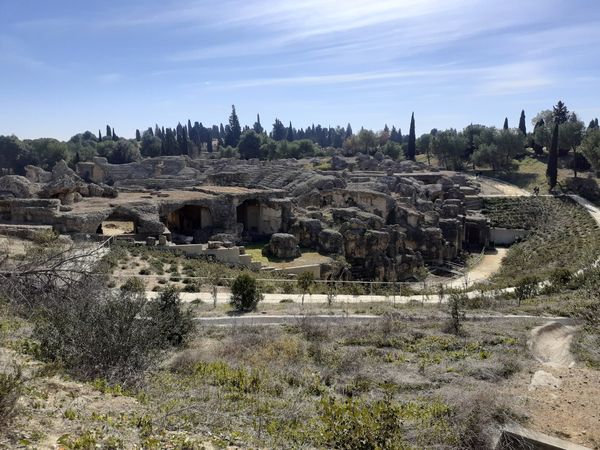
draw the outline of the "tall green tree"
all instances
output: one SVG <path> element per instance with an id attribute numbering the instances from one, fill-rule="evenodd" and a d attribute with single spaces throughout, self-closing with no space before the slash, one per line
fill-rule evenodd
<path id="1" fill-rule="evenodd" d="M 232 110 L 231 114 L 229 118 L 229 132 L 225 136 L 225 145 L 237 147 L 241 136 L 241 132 L 242 132 L 239 120 L 236 112 L 235 105 L 232 105 Z"/>
<path id="2" fill-rule="evenodd" d="M 258 134 L 262 134 L 264 130 L 261 124 L 259 114 L 257 114 L 257 118 L 256 121 L 253 126 L 253 130 Z"/>
<path id="3" fill-rule="evenodd" d="M 559 125 L 568 121 L 569 119 L 569 112 L 566 106 L 562 101 L 558 101 L 557 105 L 554 106 L 552 111 L 553 115 L 554 122 L 558 123 Z"/>
<path id="4" fill-rule="evenodd" d="M 525 114 L 524 110 L 522 110 L 519 122 L 519 126 L 518 127 L 519 129 L 525 137 L 527 135 L 526 122 Z"/>
<path id="5" fill-rule="evenodd" d="M 503 128 L 504 130 L 508 130 L 509 129 L 508 118 L 506 117 L 504 121 Z"/>
<path id="6" fill-rule="evenodd" d="M 242 133 L 238 147 L 239 152 L 241 158 L 246 159 L 259 158 L 261 155 L 261 143 L 260 136 L 253 130 L 249 130 Z"/>
<path id="7" fill-rule="evenodd" d="M 556 121 L 554 127 L 552 138 L 551 145 L 548 158 L 547 169 L 546 174 L 550 190 L 553 190 L 557 183 L 558 156 L 558 145 L 559 123 L 560 122 Z"/>
<path id="8" fill-rule="evenodd" d="M 407 159 L 415 161 L 416 151 L 416 141 L 415 128 L 414 111 L 411 116 L 411 119 L 409 133 L 408 143 L 406 155 Z"/>
<path id="9" fill-rule="evenodd" d="M 294 135 L 294 131 L 291 120 L 289 123 L 289 126 L 286 131 L 286 139 L 289 143 L 290 142 L 294 141 L 295 136 Z"/>
<path id="10" fill-rule="evenodd" d="M 271 134 L 272 139 L 276 141 L 281 141 L 285 139 L 286 137 L 287 131 L 285 127 L 282 122 L 278 119 L 276 117 Z"/>

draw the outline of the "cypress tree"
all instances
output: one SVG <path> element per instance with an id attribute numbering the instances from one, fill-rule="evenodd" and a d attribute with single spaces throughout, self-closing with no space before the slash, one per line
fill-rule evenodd
<path id="1" fill-rule="evenodd" d="M 115 132 L 114 127 L 112 129 L 112 137 L 113 141 L 117 141 L 118 139 L 118 137 Z"/>
<path id="2" fill-rule="evenodd" d="M 263 132 L 264 130 L 261 124 L 259 114 L 257 114 L 257 118 L 256 121 L 253 126 L 254 131 L 258 134 L 264 133 Z"/>
<path id="3" fill-rule="evenodd" d="M 411 116 L 411 120 L 410 125 L 408 143 L 406 157 L 411 160 L 415 161 L 416 151 L 416 139 L 415 128 L 414 111 Z"/>
<path id="4" fill-rule="evenodd" d="M 527 135 L 526 125 L 526 121 L 525 114 L 524 110 L 522 110 L 519 122 L 519 127 L 518 125 L 519 130 L 524 134 L 522 135 Z"/>
<path id="5" fill-rule="evenodd" d="M 100 142 L 102 141 L 102 137 L 100 129 L 98 132 L 98 141 Z"/>
<path id="6" fill-rule="evenodd" d="M 141 135 L 139 129 L 136 129 L 136 141 L 141 141 Z"/>
<path id="7" fill-rule="evenodd" d="M 234 105 L 232 105 L 232 110 L 231 114 L 229 118 L 229 126 L 228 133 L 226 130 L 225 141 L 225 145 L 229 145 L 233 147 L 237 147 L 241 136 L 241 128 L 239 120 Z"/>
<path id="8" fill-rule="evenodd" d="M 557 177 L 558 155 L 558 140 L 559 122 L 555 121 L 554 129 L 553 131 L 550 151 L 549 152 L 547 168 L 546 174 L 550 190 L 554 189 L 557 183 Z"/>
<path id="9" fill-rule="evenodd" d="M 108 124 L 106 127 L 106 136 L 107 138 L 111 138 L 112 136 L 112 131 L 110 126 Z"/>
<path id="10" fill-rule="evenodd" d="M 508 130 L 509 129 L 508 118 L 506 117 L 504 122 L 503 127 L 504 130 Z"/>
<path id="11" fill-rule="evenodd" d="M 294 132 L 291 121 L 289 122 L 289 126 L 286 131 L 286 139 L 288 142 L 292 142 L 294 139 Z"/>
<path id="12" fill-rule="evenodd" d="M 345 133 L 345 137 L 348 138 L 352 136 L 353 135 L 353 131 L 351 126 L 348 122 Z"/>

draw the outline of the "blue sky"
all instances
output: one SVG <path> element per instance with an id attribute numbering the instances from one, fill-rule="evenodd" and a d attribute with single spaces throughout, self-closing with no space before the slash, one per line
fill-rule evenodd
<path id="1" fill-rule="evenodd" d="M 114 0 L 92 1 L 70 0 L 1 0 L 0 13 L 0 134 L 15 134 L 23 138 L 50 136 L 64 139 L 80 131 L 104 129 L 109 122 L 120 136 L 132 137 L 136 128 L 143 129 L 156 123 L 169 127 L 189 119 L 207 124 L 225 122 L 234 103 L 242 123 L 252 124 L 257 112 L 268 130 L 276 117 L 299 128 L 314 123 L 381 129 L 386 122 L 407 131 L 412 110 L 415 114 L 418 134 L 434 128 L 463 127 L 471 122 L 501 126 L 506 115 L 515 127 L 522 108 L 529 119 L 561 98 L 586 121 L 600 115 L 600 9 L 596 0 L 370 0 L 306 0 L 302 1 L 236 0 Z"/>

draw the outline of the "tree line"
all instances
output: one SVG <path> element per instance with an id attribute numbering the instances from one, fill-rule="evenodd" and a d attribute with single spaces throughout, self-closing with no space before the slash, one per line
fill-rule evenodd
<path id="1" fill-rule="evenodd" d="M 241 125 L 234 105 L 226 124 L 204 126 L 202 122 L 187 122 L 171 128 L 156 125 L 141 132 L 137 129 L 135 139 L 121 138 L 112 126 L 107 125 L 105 131 L 79 133 L 65 142 L 49 138 L 22 141 L 14 136 L 0 136 L 0 168 L 5 173 L 23 174 L 26 164 L 36 165 L 48 170 L 58 161 L 63 159 L 74 166 L 77 162 L 90 160 L 95 156 L 106 157 L 109 162 L 117 164 L 132 162 L 145 157 L 188 155 L 195 158 L 203 153 L 215 158 L 224 157 L 257 158 L 261 159 L 300 158 L 332 154 L 336 151 L 348 156 L 361 153 L 371 155 L 379 152 L 395 160 L 406 159 L 415 160 L 418 153 L 430 164 L 434 157 L 441 167 L 460 171 L 466 167 L 489 167 L 493 170 L 512 170 L 515 160 L 530 146 L 538 155 L 551 154 L 553 162 L 553 138 L 556 130 L 556 157 L 563 157 L 572 152 L 574 169 L 586 170 L 590 165 L 596 170 L 600 170 L 600 141 L 598 119 L 591 120 L 587 128 L 575 113 L 569 111 L 562 101 L 551 109 L 542 111 L 532 119 L 533 130 L 528 133 L 525 112 L 521 111 L 517 128 L 510 128 L 508 116 L 500 128 L 476 124 L 469 125 L 460 131 L 453 129 L 440 130 L 434 129 L 417 137 L 415 133 L 415 117 L 412 113 L 408 135 L 403 135 L 400 127 L 385 125 L 382 130 L 376 131 L 361 128 L 356 134 L 350 125 L 332 127 L 313 124 L 304 128 L 295 128 L 291 122 L 286 126 L 278 117 L 267 131 L 258 114 L 252 126 Z"/>

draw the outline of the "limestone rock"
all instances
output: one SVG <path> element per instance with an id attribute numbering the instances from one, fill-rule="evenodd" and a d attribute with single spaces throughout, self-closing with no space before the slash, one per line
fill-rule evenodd
<path id="1" fill-rule="evenodd" d="M 323 225 L 320 220 L 308 218 L 299 218 L 291 227 L 289 231 L 292 234 L 297 238 L 300 246 L 310 248 L 315 248 L 319 242 L 319 234 L 323 228 Z"/>
<path id="2" fill-rule="evenodd" d="M 7 175 L 0 178 L 0 197 L 25 198 L 32 198 L 37 191 L 37 187 L 24 177 L 16 175 Z"/>
<path id="3" fill-rule="evenodd" d="M 271 236 L 270 241 L 262 251 L 266 255 L 282 259 L 294 259 L 300 256 L 300 250 L 298 245 L 298 241 L 294 235 L 285 233 L 276 233 Z"/>
<path id="4" fill-rule="evenodd" d="M 51 172 L 46 171 L 39 167 L 31 165 L 27 165 L 25 168 L 26 174 L 27 179 L 34 183 L 46 183 L 50 181 L 52 177 Z"/>
<path id="5" fill-rule="evenodd" d="M 337 231 L 330 229 L 324 229 L 319 233 L 318 238 L 319 250 L 326 254 L 344 254 L 344 239 L 342 235 Z"/>

